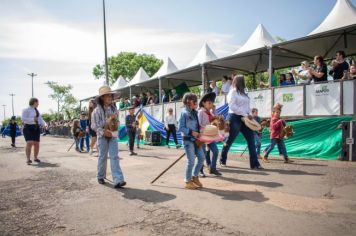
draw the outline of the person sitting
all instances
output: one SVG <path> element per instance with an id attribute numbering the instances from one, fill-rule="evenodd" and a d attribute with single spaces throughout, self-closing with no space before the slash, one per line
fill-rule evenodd
<path id="1" fill-rule="evenodd" d="M 322 56 L 318 55 L 314 57 L 314 63 L 316 67 L 315 69 L 309 69 L 309 72 L 312 77 L 314 82 L 322 82 L 327 81 L 327 67 Z"/>
<path id="2" fill-rule="evenodd" d="M 225 75 L 224 77 L 223 75 L 222 82 L 221 94 L 224 95 L 228 94 L 229 91 L 231 86 L 231 79 L 227 76 Z"/>
<path id="3" fill-rule="evenodd" d="M 169 97 L 167 93 L 166 95 L 166 93 L 162 88 L 161 92 L 162 96 L 161 94 L 162 98 L 162 103 L 168 103 L 169 101 Z"/>
<path id="4" fill-rule="evenodd" d="M 180 98 L 178 94 L 177 94 L 175 89 L 172 89 L 172 97 L 171 102 L 178 101 L 180 100 Z"/>
<path id="5" fill-rule="evenodd" d="M 286 82 L 286 75 L 284 74 L 280 74 L 279 79 L 279 86 L 286 86 L 287 85 Z"/>
<path id="6" fill-rule="evenodd" d="M 295 70 L 292 71 L 293 74 L 297 80 L 297 84 L 309 84 L 311 79 L 311 76 L 309 72 L 309 63 L 308 61 L 304 61 L 302 62 L 301 63 L 301 68 L 298 72 Z"/>
<path id="7" fill-rule="evenodd" d="M 216 85 L 216 81 L 212 80 L 214 81 L 211 81 L 210 85 L 211 91 L 212 92 L 216 94 L 216 96 L 219 95 L 219 89 Z"/>
<path id="8" fill-rule="evenodd" d="M 290 72 L 286 74 L 286 77 L 285 86 L 288 86 L 295 85 L 295 81 L 292 72 L 291 74 Z"/>
<path id="9" fill-rule="evenodd" d="M 329 71 L 329 75 L 333 76 L 333 79 L 336 80 L 342 79 L 345 71 L 347 72 L 349 69 L 349 65 L 345 60 L 345 56 L 346 56 L 344 51 L 337 51 L 336 54 L 335 62 L 334 63 L 331 70 Z"/>

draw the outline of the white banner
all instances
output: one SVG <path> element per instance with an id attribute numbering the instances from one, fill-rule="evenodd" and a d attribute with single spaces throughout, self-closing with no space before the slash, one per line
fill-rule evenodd
<path id="1" fill-rule="evenodd" d="M 150 105 L 143 107 L 144 112 L 145 111 L 150 115 L 152 115 L 151 109 L 151 105 Z"/>
<path id="2" fill-rule="evenodd" d="M 271 90 L 267 89 L 269 90 L 252 91 L 247 93 L 250 99 L 250 108 L 257 108 L 259 112 L 259 116 L 263 118 L 266 117 L 270 117 L 271 115 Z"/>
<path id="3" fill-rule="evenodd" d="M 276 88 L 274 91 L 274 104 L 279 103 L 283 105 L 281 116 L 303 116 L 303 86 L 295 86 L 291 87 L 286 87 Z"/>
<path id="4" fill-rule="evenodd" d="M 354 105 L 355 99 L 354 92 L 354 86 L 355 80 L 350 80 L 352 81 L 344 81 L 343 84 L 343 113 L 346 115 L 350 115 L 354 114 Z"/>
<path id="5" fill-rule="evenodd" d="M 184 106 L 182 102 L 176 102 L 175 106 L 176 104 L 176 120 L 179 121 L 181 113 L 182 110 Z"/>
<path id="6" fill-rule="evenodd" d="M 119 117 L 120 125 L 125 125 L 126 111 L 124 110 L 120 110 L 119 113 Z"/>
<path id="7" fill-rule="evenodd" d="M 162 105 L 155 105 L 153 106 L 152 107 L 152 116 L 157 120 L 161 122 L 162 120 Z"/>
<path id="8" fill-rule="evenodd" d="M 307 85 L 306 88 L 306 115 L 316 116 L 319 115 L 340 115 L 340 85 L 339 81 L 334 83 L 327 83 Z"/>
<path id="9" fill-rule="evenodd" d="M 169 103 L 165 103 L 164 106 L 164 118 L 168 113 L 168 109 L 171 108 L 173 109 L 173 115 L 177 114 L 176 113 L 175 108 L 175 103 L 173 102 Z"/>
<path id="10" fill-rule="evenodd" d="M 224 105 L 225 105 L 225 95 L 219 95 L 221 96 L 217 96 L 215 100 L 215 104 L 216 108 L 218 108 Z"/>

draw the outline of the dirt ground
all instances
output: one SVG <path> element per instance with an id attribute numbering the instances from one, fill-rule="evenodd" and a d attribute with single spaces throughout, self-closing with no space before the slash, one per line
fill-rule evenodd
<path id="1" fill-rule="evenodd" d="M 228 167 L 220 169 L 224 176 L 218 177 L 208 176 L 201 180 L 205 187 L 200 190 L 184 190 L 185 159 L 182 160 L 151 186 L 150 181 L 185 151 L 160 147 L 145 146 L 137 151 L 139 156 L 129 157 L 126 146 L 120 145 L 120 161 L 127 183 L 126 189 L 115 190 L 109 182 L 104 186 L 98 184 L 96 178 L 97 157 L 73 151 L 66 152 L 73 140 L 51 137 L 42 137 L 40 156 L 42 163 L 29 166 L 25 164 L 24 141 L 22 136 L 17 141 L 18 148 L 10 148 L 10 138 L 0 139 L 0 235 L 190 235 L 339 235 L 356 235 L 356 163 L 332 161 L 298 159 L 294 164 L 284 164 L 280 159 L 273 159 L 271 163 L 264 164 L 265 170 L 253 171 L 248 168 L 248 161 L 239 154 L 229 154 Z M 111 179 L 109 167 L 107 178 Z"/>

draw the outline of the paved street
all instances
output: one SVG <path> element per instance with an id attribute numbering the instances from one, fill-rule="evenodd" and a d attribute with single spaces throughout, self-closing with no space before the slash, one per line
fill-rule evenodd
<path id="1" fill-rule="evenodd" d="M 181 161 L 164 175 L 153 186 L 149 182 L 185 151 L 160 147 L 145 146 L 137 151 L 140 155 L 129 158 L 126 146 L 120 145 L 121 164 L 127 183 L 126 189 L 116 190 L 109 184 L 102 186 L 96 182 L 96 157 L 78 153 L 73 150 L 66 152 L 73 140 L 50 137 L 42 137 L 40 157 L 42 164 L 26 165 L 25 160 L 23 136 L 18 141 L 18 148 L 12 150 L 9 138 L 0 140 L 0 235 L 190 235 L 324 235 L 356 235 L 356 163 L 333 161 L 305 160 L 296 160 L 295 164 L 288 165 L 277 159 L 272 160 L 270 164 L 264 164 L 265 170 L 251 171 L 248 167 L 248 161 L 236 154 L 230 154 L 228 167 L 221 169 L 222 177 L 208 177 L 201 180 L 205 187 L 200 190 L 185 190 L 183 182 L 185 159 Z"/>

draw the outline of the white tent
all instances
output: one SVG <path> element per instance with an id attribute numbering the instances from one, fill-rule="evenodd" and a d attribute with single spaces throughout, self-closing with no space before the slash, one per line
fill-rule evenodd
<path id="1" fill-rule="evenodd" d="M 124 87 L 127 85 L 127 81 L 120 75 L 119 77 L 113 85 L 111 86 L 112 90 L 116 90 Z"/>
<path id="2" fill-rule="evenodd" d="M 203 63 L 217 59 L 217 57 L 215 54 L 208 45 L 209 44 L 205 43 L 204 44 L 200 50 L 196 55 L 195 57 L 187 67 L 192 67 Z"/>
<path id="3" fill-rule="evenodd" d="M 270 34 L 262 24 L 259 24 L 244 45 L 237 50 L 234 54 L 237 54 L 268 46 L 269 47 L 276 43 L 276 42 Z"/>
<path id="4" fill-rule="evenodd" d="M 164 61 L 163 65 L 160 68 L 151 78 L 152 79 L 156 78 L 169 74 L 176 72 L 178 69 L 171 59 L 168 56 Z"/>
<path id="5" fill-rule="evenodd" d="M 149 77 L 145 71 L 141 66 L 140 68 L 134 77 L 127 85 L 127 87 L 137 84 L 141 83 L 145 81 L 149 80 Z"/>
<path id="6" fill-rule="evenodd" d="M 337 1 L 332 10 L 320 25 L 310 33 L 308 34 L 311 35 L 331 30 L 343 27 L 354 24 L 356 24 L 356 9 L 349 0 L 337 0 Z"/>

